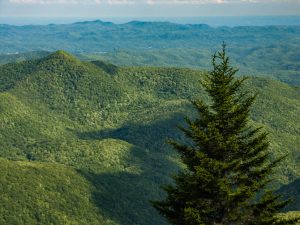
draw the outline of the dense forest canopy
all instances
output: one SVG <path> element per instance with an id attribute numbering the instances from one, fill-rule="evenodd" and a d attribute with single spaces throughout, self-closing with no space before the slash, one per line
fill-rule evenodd
<path id="1" fill-rule="evenodd" d="M 178 160 L 178 156 L 164 143 L 167 137 L 183 140 L 182 136 L 175 127 L 182 123 L 187 112 L 193 114 L 190 101 L 197 98 L 208 99 L 198 82 L 206 72 L 202 70 L 162 67 L 122 67 L 101 61 L 81 61 L 67 52 L 59 51 L 49 55 L 41 56 L 32 55 L 33 60 L 11 63 L 0 66 L 0 135 L 1 177 L 1 188 L 5 193 L 0 200 L 6 206 L 0 208 L 1 219 L 0 223 L 11 224 L 32 224 L 36 223 L 49 224 L 117 224 L 128 225 L 137 224 L 146 225 L 167 224 L 149 204 L 149 199 L 158 199 L 164 196 L 159 186 L 171 181 L 169 175 L 177 171 L 182 166 Z M 275 180 L 278 191 L 295 200 L 288 210 L 300 211 L 298 186 L 300 175 L 299 134 L 300 88 L 265 77 L 254 77 L 247 82 L 245 89 L 260 93 L 251 113 L 251 123 L 264 126 L 270 134 L 270 149 L 274 157 L 279 157 L 288 153 L 287 159 L 276 171 Z M 143 26 L 133 23 L 125 26 Z M 75 24 L 71 26 L 84 26 L 84 24 Z M 108 23 L 100 26 L 113 26 Z M 51 198 L 59 201 L 52 202 Z"/>

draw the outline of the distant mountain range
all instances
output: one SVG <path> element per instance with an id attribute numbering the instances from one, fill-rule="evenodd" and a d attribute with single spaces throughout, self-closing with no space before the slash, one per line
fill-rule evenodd
<path id="1" fill-rule="evenodd" d="M 18 54 L 23 55 L 28 52 L 49 52 L 61 49 L 69 51 L 84 60 L 107 60 L 117 65 L 183 67 L 209 69 L 211 54 L 219 48 L 223 41 L 228 44 L 228 51 L 235 65 L 240 68 L 242 74 L 261 76 L 268 76 L 293 85 L 300 85 L 300 26 L 262 26 L 256 27 L 252 26 L 234 27 L 212 27 L 202 24 L 178 24 L 167 22 L 151 22 L 133 21 L 123 24 L 117 24 L 98 20 L 62 25 L 22 26 L 0 25 L 0 55 L 0 62 L 7 62 L 9 57 L 13 58 Z"/>
<path id="2" fill-rule="evenodd" d="M 227 26 L 231 27 L 238 26 L 269 26 L 292 25 L 300 25 L 300 16 L 293 15 L 295 16 L 216 16 L 182 17 L 138 17 L 140 18 L 122 17 L 102 18 L 102 20 L 107 21 L 111 21 L 118 24 L 126 23 L 134 20 L 145 21 L 153 21 L 151 22 L 166 21 L 182 24 L 207 24 L 214 27 L 223 26 Z M 0 17 L 0 24 L 21 25 L 36 25 L 59 24 L 68 24 L 73 23 L 79 21 L 90 21 L 98 19 L 96 18 L 87 18 L 65 17 L 61 18 L 49 17 L 50 18 L 44 17 L 38 19 L 34 17 L 21 17 Z"/>

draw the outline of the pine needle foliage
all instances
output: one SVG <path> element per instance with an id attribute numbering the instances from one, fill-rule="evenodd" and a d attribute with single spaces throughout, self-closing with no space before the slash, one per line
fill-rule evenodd
<path id="1" fill-rule="evenodd" d="M 281 201 L 279 196 L 274 194 L 272 190 L 268 190 L 274 168 L 284 157 L 272 161 L 268 146 L 267 133 L 263 131 L 261 127 L 256 128 L 249 125 L 249 113 L 256 96 L 242 90 L 245 78 L 236 79 L 235 75 L 238 70 L 230 66 L 229 59 L 226 54 L 226 47 L 224 43 L 222 50 L 214 54 L 212 58 L 213 70 L 209 72 L 201 83 L 211 100 L 211 104 L 207 104 L 200 100 L 195 100 L 193 104 L 198 113 L 197 119 L 186 119 L 187 125 L 180 128 L 186 136 L 189 144 L 184 144 L 171 140 L 171 144 L 179 153 L 182 161 L 186 168 L 174 176 L 174 184 L 164 187 L 168 197 L 164 200 L 152 202 L 154 206 L 171 224 L 178 225 L 264 225 L 295 224 L 298 219 L 288 220 L 283 220 L 278 217 L 278 212 L 287 205 L 289 201 Z"/>

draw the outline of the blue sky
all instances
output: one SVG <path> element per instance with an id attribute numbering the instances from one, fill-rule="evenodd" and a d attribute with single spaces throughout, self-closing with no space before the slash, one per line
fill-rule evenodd
<path id="1" fill-rule="evenodd" d="M 80 17 L 82 18 L 97 17 L 103 18 L 108 17 L 179 17 L 208 16 L 252 16 L 275 15 L 300 15 L 300 0 L 0 0 L 0 17 Z"/>

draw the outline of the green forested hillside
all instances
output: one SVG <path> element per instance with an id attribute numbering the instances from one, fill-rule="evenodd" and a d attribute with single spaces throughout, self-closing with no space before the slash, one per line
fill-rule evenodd
<path id="1" fill-rule="evenodd" d="M 0 224 L 79 224 L 77 225 L 86 224 L 114 224 L 114 223 L 100 216 L 99 210 L 92 202 L 92 187 L 89 182 L 74 170 L 58 164 L 53 164 L 33 162 L 24 162 L 9 161 L 4 159 L 0 159 L 0 164 L 1 194 L 0 199 L 1 203 L 0 212 Z"/>
<path id="2" fill-rule="evenodd" d="M 175 153 L 165 144 L 166 137 L 183 138 L 176 129 L 176 125 L 183 122 L 184 115 L 196 113 L 192 110 L 190 100 L 200 97 L 207 99 L 201 90 L 198 82 L 203 76 L 204 72 L 188 69 L 144 67 L 119 67 L 103 62 L 82 62 L 66 52 L 59 51 L 41 59 L 9 64 L 0 67 L 0 141 L 1 171 L 5 171 L 5 178 L 0 179 L 5 195 L 1 195 L 1 202 L 8 203 L 0 206 L 0 213 L 5 223 L 32 224 L 96 224 L 148 225 L 165 224 L 165 222 L 149 204 L 149 199 L 159 199 L 163 194 L 159 186 L 171 181 L 168 176 L 180 167 Z M 263 124 L 270 133 L 271 149 L 274 155 L 290 154 L 287 160 L 278 170 L 275 179 L 278 186 L 290 184 L 300 178 L 300 137 L 299 133 L 300 89 L 277 81 L 263 78 L 253 78 L 248 81 L 246 88 L 260 93 L 252 113 L 253 123 Z M 16 212 L 17 216 L 5 217 L 7 210 Z M 300 210 L 298 202 L 292 206 L 294 210 Z M 79 207 L 85 209 L 78 214 Z"/>

